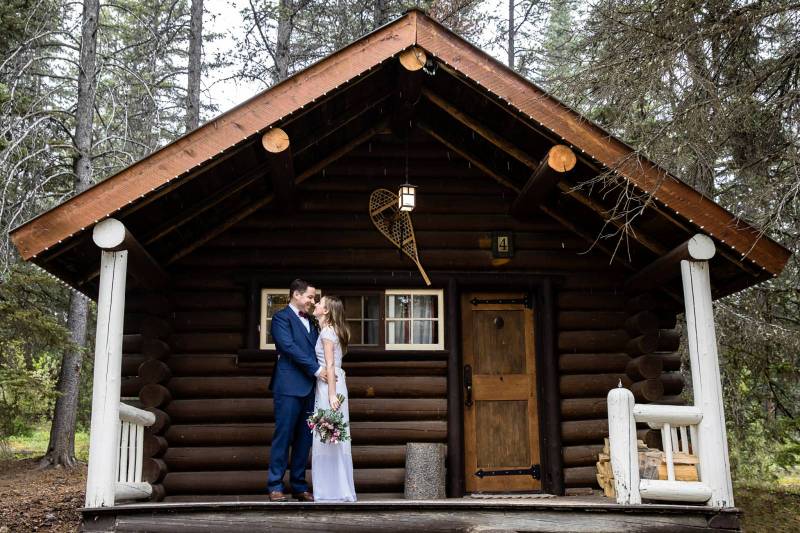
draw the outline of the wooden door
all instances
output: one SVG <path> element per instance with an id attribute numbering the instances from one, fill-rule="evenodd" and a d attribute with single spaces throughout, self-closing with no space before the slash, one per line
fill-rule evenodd
<path id="1" fill-rule="evenodd" d="M 515 492 L 540 490 L 541 485 L 538 474 L 540 453 L 534 341 L 534 317 L 524 293 L 491 293 L 475 292 L 462 295 L 462 313 L 464 397 L 465 473 L 467 491 Z"/>

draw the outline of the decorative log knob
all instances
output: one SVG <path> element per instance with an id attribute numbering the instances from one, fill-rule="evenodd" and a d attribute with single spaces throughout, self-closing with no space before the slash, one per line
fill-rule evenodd
<path id="1" fill-rule="evenodd" d="M 548 151 L 547 160 L 548 166 L 554 170 L 561 173 L 567 172 L 573 169 L 577 161 L 575 153 L 567 146 L 559 144 L 554 146 Z"/>
<path id="2" fill-rule="evenodd" d="M 426 63 L 427 59 L 425 51 L 418 47 L 414 46 L 399 53 L 399 60 L 402 66 L 407 70 L 413 72 L 422 69 Z"/>
<path id="3" fill-rule="evenodd" d="M 267 152 L 275 154 L 280 153 L 289 148 L 290 142 L 288 134 L 282 128 L 272 128 L 263 135 L 262 140 L 262 145 Z"/>

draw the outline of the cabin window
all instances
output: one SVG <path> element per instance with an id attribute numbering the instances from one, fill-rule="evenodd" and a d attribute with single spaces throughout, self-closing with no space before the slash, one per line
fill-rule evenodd
<path id="1" fill-rule="evenodd" d="M 260 305 L 261 311 L 261 317 L 259 327 L 259 343 L 260 349 L 275 350 L 275 345 L 270 332 L 272 317 L 278 312 L 289 305 L 290 297 L 289 299 L 288 289 L 284 288 L 279 289 L 273 288 L 261 289 L 261 301 Z M 321 296 L 321 292 L 318 288 L 316 291 L 316 300 L 318 301 Z"/>
<path id="2" fill-rule="evenodd" d="M 347 321 L 351 333 L 350 346 L 378 346 L 382 344 L 380 336 L 381 328 L 381 296 L 378 292 L 373 294 L 341 295 Z"/>
<path id="3" fill-rule="evenodd" d="M 444 348 L 443 336 L 443 296 L 441 290 L 386 290 L 385 294 L 386 324 L 386 350 L 440 350 Z"/>
<path id="4" fill-rule="evenodd" d="M 272 316 L 279 311 L 289 305 L 289 300 L 288 289 L 262 289 L 261 294 L 261 310 L 260 333 L 260 349 L 275 349 L 274 341 L 270 333 Z"/>
<path id="5" fill-rule="evenodd" d="M 383 291 L 330 290 L 340 296 L 344 306 L 346 319 L 351 332 L 350 348 L 365 348 L 414 351 L 419 350 L 444 350 L 443 290 L 425 289 L 418 290 L 400 289 L 388 289 Z M 275 345 L 270 332 L 272 316 L 290 303 L 287 289 L 261 288 L 261 319 L 259 327 L 260 349 L 275 350 Z M 321 298 L 321 292 L 317 290 L 317 299 Z"/>

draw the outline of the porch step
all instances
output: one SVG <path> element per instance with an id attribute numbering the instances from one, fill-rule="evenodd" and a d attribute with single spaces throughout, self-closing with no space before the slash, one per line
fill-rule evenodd
<path id="1" fill-rule="evenodd" d="M 497 531 L 577 532 L 596 533 L 626 531 L 677 533 L 706 531 L 723 532 L 740 531 L 739 510 L 680 505 L 654 505 L 620 506 L 602 498 L 557 497 L 544 499 L 486 500 L 467 498 L 431 501 L 373 500 L 347 504 L 265 503 L 252 502 L 244 503 L 155 503 L 82 510 L 82 532 L 118 532 L 188 533 L 213 531 L 250 532 L 256 531 L 331 532 L 356 533 L 382 531 L 410 532 Z"/>

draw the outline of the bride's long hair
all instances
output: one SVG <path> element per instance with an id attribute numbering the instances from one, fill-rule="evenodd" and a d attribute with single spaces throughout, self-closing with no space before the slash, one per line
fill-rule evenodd
<path id="1" fill-rule="evenodd" d="M 343 354 L 347 352 L 350 339 L 350 331 L 347 323 L 343 304 L 340 297 L 327 295 L 323 297 L 324 305 L 328 312 L 325 325 L 331 326 L 338 337 Z"/>

